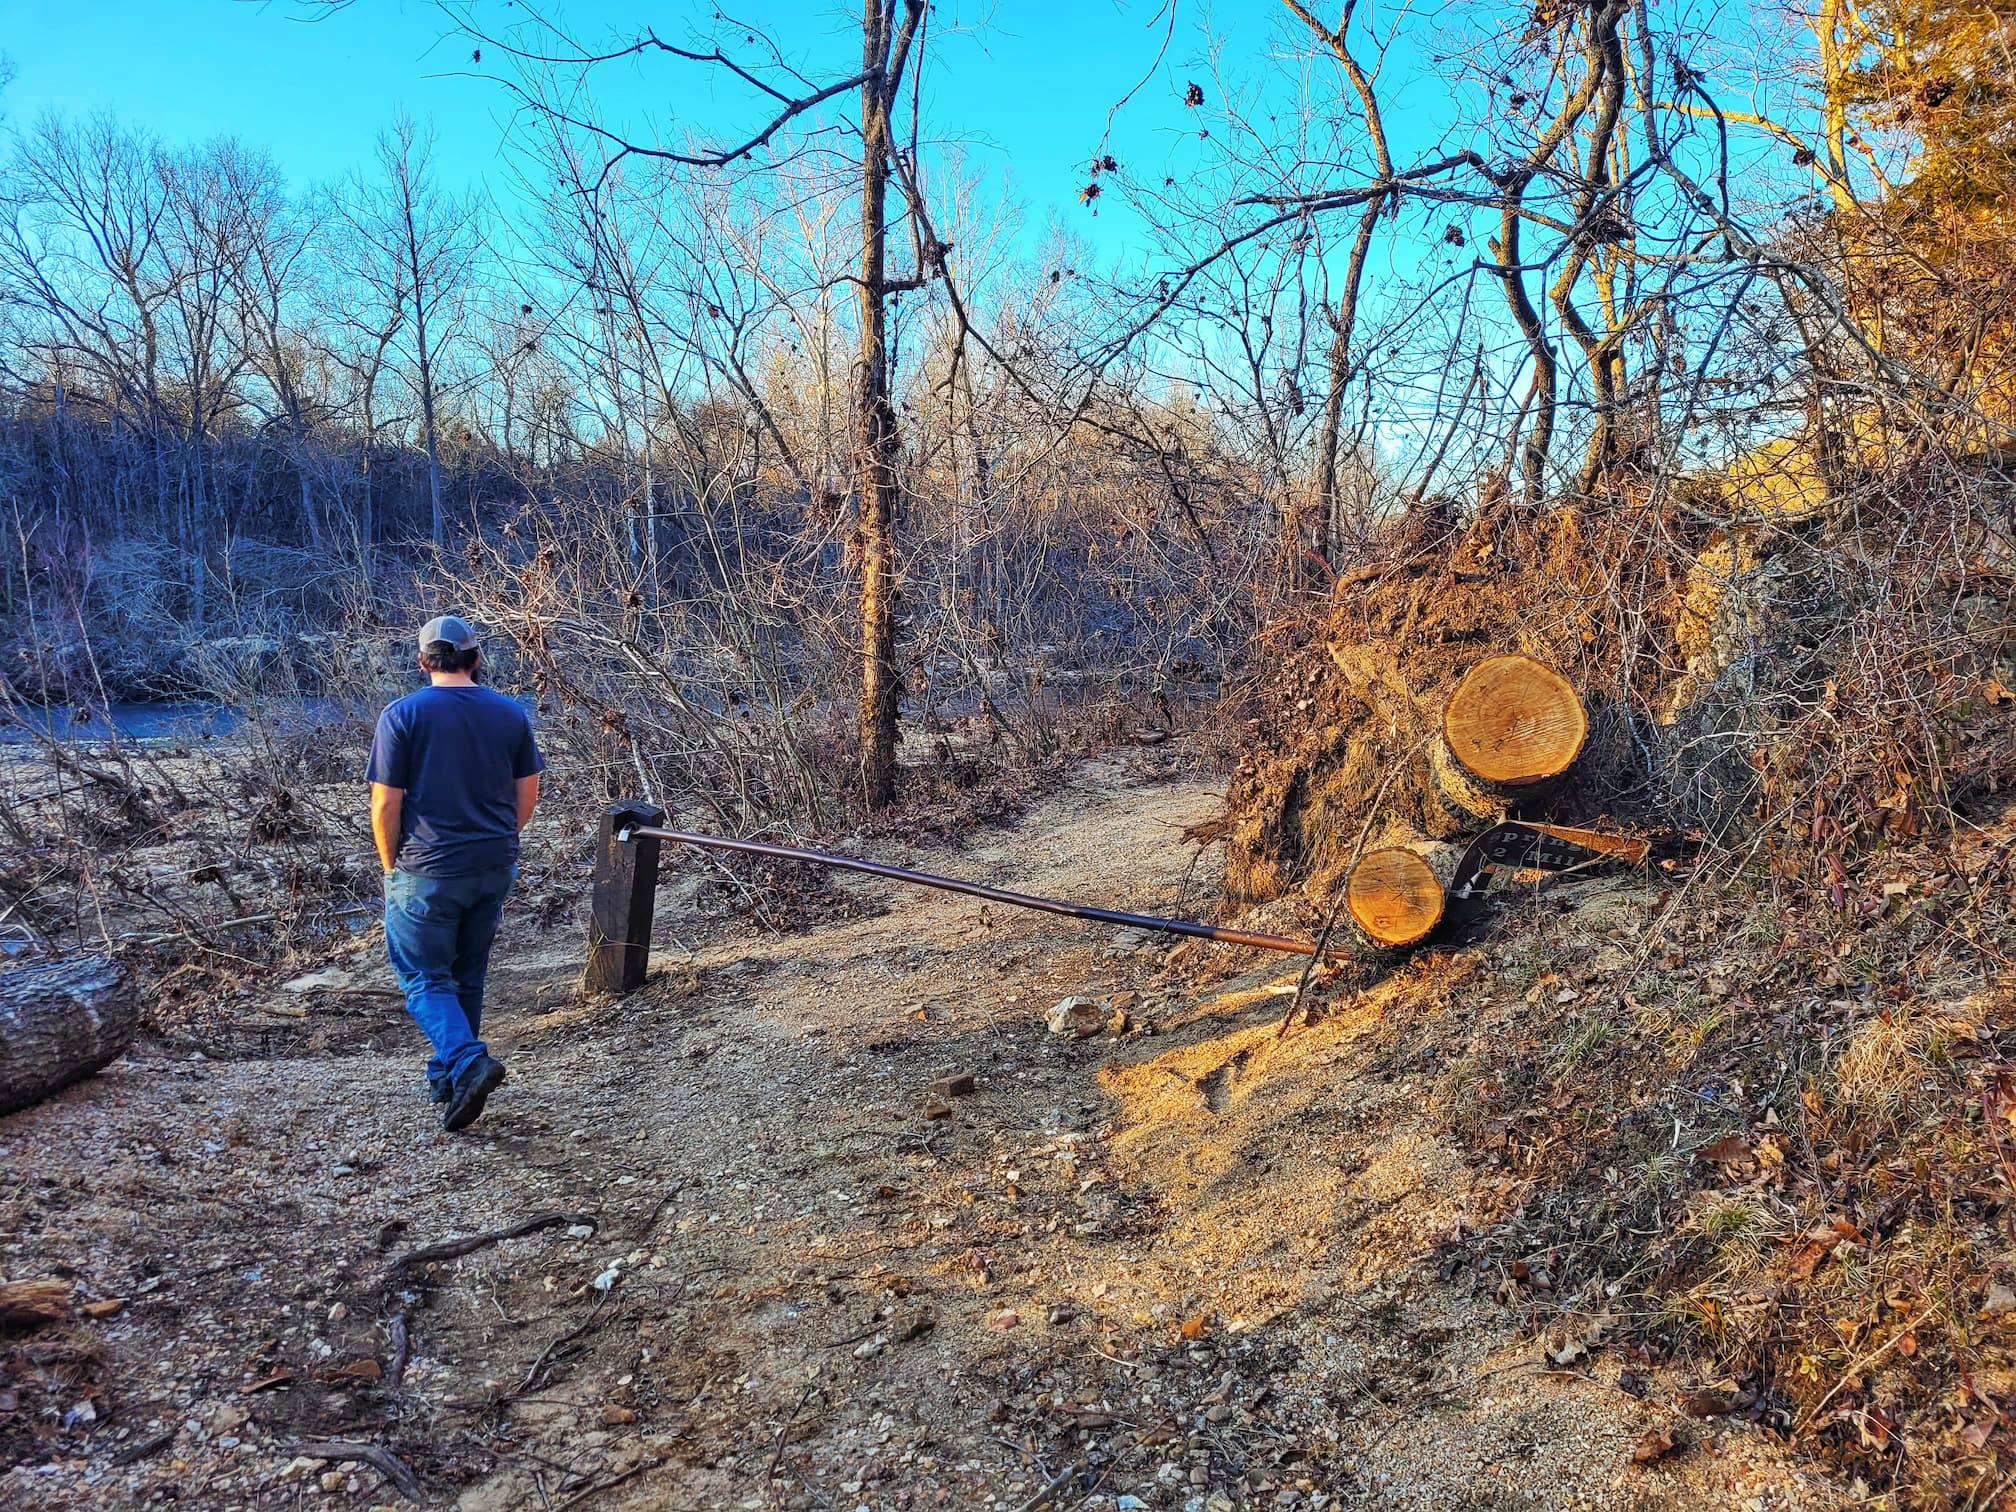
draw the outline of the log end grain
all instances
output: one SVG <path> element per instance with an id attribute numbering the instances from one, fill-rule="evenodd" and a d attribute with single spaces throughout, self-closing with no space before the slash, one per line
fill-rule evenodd
<path id="1" fill-rule="evenodd" d="M 1411 848 L 1391 846 L 1368 851 L 1353 867 L 1346 881 L 1346 907 L 1354 922 L 1369 940 L 1387 948 L 1411 946 L 1427 936 L 1441 919 L 1445 902 L 1444 884 L 1428 860 Z"/>
<path id="2" fill-rule="evenodd" d="M 1587 713 L 1578 692 L 1563 676 L 1531 657 L 1513 654 L 1487 658 L 1468 672 L 1445 704 L 1441 731 L 1450 755 L 1469 774 L 1484 783 L 1515 789 L 1545 783 L 1564 774 L 1580 754 L 1588 733 Z"/>

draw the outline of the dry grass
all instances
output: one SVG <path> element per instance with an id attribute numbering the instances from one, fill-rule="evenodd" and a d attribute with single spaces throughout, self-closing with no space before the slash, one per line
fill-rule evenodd
<path id="1" fill-rule="evenodd" d="M 1939 1005 L 1911 1004 L 1885 1013 L 1853 1030 L 1833 1070 L 1833 1102 L 1847 1125 L 1870 1137 L 1894 1137 L 1936 1107 L 1942 1069 L 1952 1068 L 1954 1035 Z"/>
<path id="2" fill-rule="evenodd" d="M 2016 1289 L 2010 1216 L 2016 1195 L 2016 984 L 1993 942 L 2010 937 L 2009 899 L 1981 890 L 2008 863 L 2015 810 L 1947 853 L 1926 842 L 1886 852 L 1884 876 L 1912 876 L 1908 902 L 1839 917 L 1814 898 L 1789 897 L 1739 877 L 1701 883 L 1596 926 L 1537 906 L 1497 951 L 1497 1003 L 1476 1005 L 1496 1052 L 1459 1059 L 1444 1072 L 1433 1106 L 1481 1168 L 1504 1171 L 1510 1190 L 1471 1243 L 1482 1253 L 1549 1253 L 1554 1296 L 1605 1277 L 1620 1285 L 1620 1347 L 1697 1379 L 1704 1394 L 1860 1477 L 1876 1506 L 1898 1509 L 1999 1505 L 2003 1467 L 2016 1445 L 1999 1407 L 2016 1389 Z"/>

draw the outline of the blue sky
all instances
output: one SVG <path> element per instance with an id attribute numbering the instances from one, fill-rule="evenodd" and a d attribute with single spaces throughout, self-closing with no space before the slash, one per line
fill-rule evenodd
<path id="1" fill-rule="evenodd" d="M 450 182 L 481 183 L 508 197 L 512 177 L 501 157 L 511 102 L 499 85 L 470 76 L 470 44 L 427 0 L 362 0 L 312 23 L 299 0 L 0 0 L 0 47 L 18 71 L 0 104 L 17 124 L 49 110 L 77 114 L 107 110 L 172 142 L 192 142 L 230 133 L 269 152 L 297 185 L 329 180 L 368 162 L 376 133 L 402 108 L 438 132 L 437 163 Z M 1156 68 L 1166 22 L 1156 0 L 941 0 L 926 75 L 927 130 L 959 142 L 975 167 L 1008 174 L 1008 193 L 1025 207 L 1021 231 L 1034 238 L 1055 218 L 1110 254 L 1125 254 L 1137 231 L 1124 207 L 1108 200 L 1095 218 L 1075 202 L 1087 162 L 1119 97 L 1154 70 L 1117 122 L 1110 150 L 1143 167 L 1178 149 L 1187 129 L 1179 93 L 1199 67 L 1205 25 L 1230 37 L 1231 51 L 1256 60 L 1274 32 L 1273 7 L 1237 0 L 1218 11 L 1184 0 L 1174 38 Z M 606 66 L 594 77 L 597 99 L 642 121 L 721 131 L 760 117 L 752 103 L 714 96 L 700 70 L 671 59 Z M 745 0 L 735 9 L 770 30 L 809 74 L 829 76 L 859 62 L 858 7 L 835 0 Z M 649 19 L 668 40 L 685 40 L 683 17 L 714 13 L 707 0 L 563 0 L 553 8 L 580 37 L 601 39 Z M 503 0 L 477 0 L 478 20 L 515 14 Z"/>

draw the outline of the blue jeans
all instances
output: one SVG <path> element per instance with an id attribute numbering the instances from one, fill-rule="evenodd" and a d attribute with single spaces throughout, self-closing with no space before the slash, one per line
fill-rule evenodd
<path id="1" fill-rule="evenodd" d="M 388 956 L 405 995 L 408 1012 L 430 1040 L 435 1052 L 426 1069 L 430 1085 L 451 1084 L 475 1057 L 488 1052 L 479 1035 L 488 962 L 506 898 L 516 877 L 515 866 L 460 876 L 427 878 L 396 870 L 385 879 L 385 932 Z"/>

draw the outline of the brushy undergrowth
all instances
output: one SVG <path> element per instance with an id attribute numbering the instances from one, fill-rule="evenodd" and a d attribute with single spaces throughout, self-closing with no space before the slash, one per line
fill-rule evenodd
<path id="1" fill-rule="evenodd" d="M 1675 891 L 1558 917 L 1544 899 L 1491 962 L 1511 1011 L 1491 1054 L 1466 1056 L 1445 1071 L 1436 1104 L 1482 1167 L 1499 1173 L 1480 1223 L 1457 1242 L 1464 1256 L 1505 1270 L 1504 1300 L 1531 1309 L 1536 1330 L 1564 1312 L 1602 1317 L 1629 1370 L 1667 1363 L 1699 1385 L 1676 1401 L 1681 1414 L 1737 1416 L 1838 1466 L 1878 1507 L 1999 1506 L 2016 1476 L 2016 1258 L 2016 964 L 2010 961 L 2016 804 L 1949 843 L 1901 845 L 1866 857 L 1840 888 L 1788 891 L 1743 874 L 1701 875 Z"/>

